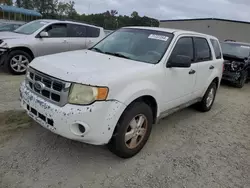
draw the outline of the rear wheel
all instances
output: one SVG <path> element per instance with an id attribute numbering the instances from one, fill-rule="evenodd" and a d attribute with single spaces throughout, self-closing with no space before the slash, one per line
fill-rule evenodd
<path id="1" fill-rule="evenodd" d="M 27 53 L 23 51 L 19 50 L 14 50 L 9 53 L 7 59 L 5 63 L 5 66 L 8 72 L 12 73 L 10 74 L 18 75 L 25 74 L 28 65 L 31 61 L 32 60 L 31 56 Z"/>
<path id="2" fill-rule="evenodd" d="M 198 110 L 202 111 L 203 112 L 211 111 L 209 110 L 211 109 L 214 102 L 217 90 L 217 86 L 215 82 L 212 82 L 208 88 L 201 102 L 200 101 L 197 105 Z"/>
<path id="3" fill-rule="evenodd" d="M 142 102 L 136 102 L 129 106 L 125 111 L 119 121 L 114 134 L 108 146 L 111 152 L 122 158 L 129 158 L 135 155 L 143 148 L 147 141 L 150 135 L 152 127 L 153 119 L 153 114 L 151 108 L 146 104 Z"/>

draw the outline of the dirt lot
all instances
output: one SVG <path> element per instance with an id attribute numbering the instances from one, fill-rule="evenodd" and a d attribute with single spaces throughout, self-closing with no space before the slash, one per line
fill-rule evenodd
<path id="1" fill-rule="evenodd" d="M 31 123 L 22 112 L 17 111 L 18 107 L 18 86 L 20 82 L 20 77 L 13 77 L 0 75 L 0 91 L 1 111 L 15 109 L 17 110 L 1 113 L 0 118 L 0 166 L 0 188 L 78 188 L 89 187 L 93 188 L 104 187 L 110 188 L 114 187 L 173 188 L 250 188 L 250 84 L 241 89 L 224 86 L 220 88 L 214 107 L 210 112 L 204 114 L 189 108 L 171 115 L 153 128 L 152 134 L 145 148 L 136 157 L 126 160 L 120 159 L 111 154 L 104 146 L 100 147 L 88 145 L 82 143 L 71 141 L 51 133 L 35 123 Z M 18 118 L 13 118 L 12 114 L 16 114 Z"/>

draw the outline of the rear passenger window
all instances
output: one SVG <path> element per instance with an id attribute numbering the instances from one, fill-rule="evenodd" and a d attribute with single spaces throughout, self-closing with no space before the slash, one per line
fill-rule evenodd
<path id="1" fill-rule="evenodd" d="M 69 37 L 86 37 L 87 30 L 85 25 L 70 24 L 69 27 L 69 32 L 68 30 L 69 34 Z"/>
<path id="2" fill-rule="evenodd" d="M 171 57 L 176 57 L 174 56 L 180 55 L 190 57 L 190 58 L 193 62 L 194 58 L 193 41 L 191 37 L 182 37 L 184 38 L 180 38 L 176 44 L 170 58 L 171 60 Z"/>
<path id="3" fill-rule="evenodd" d="M 211 51 L 211 50 L 207 41 L 205 38 L 194 38 L 194 43 L 196 51 L 196 62 L 199 62 L 212 60 Z"/>
<path id="4" fill-rule="evenodd" d="M 98 28 L 87 26 L 86 25 L 87 31 L 87 37 L 94 38 L 95 37 L 99 37 L 100 33 L 100 29 Z"/>
<path id="5" fill-rule="evenodd" d="M 215 54 L 216 58 L 217 59 L 221 59 L 222 58 L 222 54 L 221 51 L 220 46 L 217 40 L 213 39 L 210 40 L 214 49 Z"/>

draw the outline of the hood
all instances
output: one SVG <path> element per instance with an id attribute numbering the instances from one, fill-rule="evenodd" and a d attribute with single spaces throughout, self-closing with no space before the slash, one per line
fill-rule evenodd
<path id="1" fill-rule="evenodd" d="M 44 73 L 59 79 L 71 82 L 73 82 L 92 85 L 109 86 L 110 83 L 118 80 L 130 75 L 135 74 L 139 74 L 139 72 L 143 72 L 145 70 L 151 69 L 154 65 L 146 63 L 130 60 L 113 56 L 91 51 L 87 50 L 81 50 L 79 51 L 74 51 L 45 56 L 34 59 L 29 66 Z"/>
<path id="2" fill-rule="evenodd" d="M 28 36 L 27 35 L 15 33 L 13 32 L 6 32 L 2 31 L 4 32 L 0 32 L 0 39 L 13 39 L 20 38 Z"/>

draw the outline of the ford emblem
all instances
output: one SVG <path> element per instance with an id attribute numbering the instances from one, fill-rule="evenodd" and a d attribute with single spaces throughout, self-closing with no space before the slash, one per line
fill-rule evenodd
<path id="1" fill-rule="evenodd" d="M 34 88 L 38 90 L 39 91 L 43 90 L 45 88 L 45 84 L 41 83 L 43 82 L 37 81 L 34 83 Z"/>

